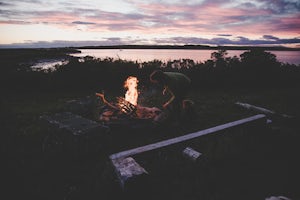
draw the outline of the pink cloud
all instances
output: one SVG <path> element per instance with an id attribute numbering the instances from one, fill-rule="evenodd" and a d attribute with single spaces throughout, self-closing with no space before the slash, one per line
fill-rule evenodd
<path id="1" fill-rule="evenodd" d="M 141 10 L 146 13 L 147 20 L 153 22 L 152 28 L 158 31 L 166 31 L 170 30 L 180 32 L 188 32 L 192 34 L 201 31 L 208 33 L 219 32 L 225 33 L 227 30 L 230 34 L 232 29 L 237 29 L 244 23 L 246 23 L 248 27 L 258 22 L 254 20 L 259 16 L 266 16 L 270 15 L 271 11 L 266 9 L 262 9 L 252 8 L 251 9 L 234 7 L 235 8 L 224 8 L 222 4 L 210 3 L 195 5 L 184 5 L 156 3 L 147 4 L 143 3 L 136 3 L 135 5 Z M 250 20 L 254 17 L 253 21 Z"/>
<path id="2" fill-rule="evenodd" d="M 94 8 L 87 9 L 77 8 L 57 11 L 35 12 L 23 11 L 16 18 L 13 12 L 7 12 L 7 19 L 1 18 L 0 24 L 18 24 L 22 25 L 35 24 L 45 24 L 63 29 L 81 29 L 78 27 L 85 27 L 83 31 L 89 31 L 102 33 L 105 32 L 124 32 L 128 35 L 133 33 L 138 34 L 142 37 L 146 35 L 156 37 L 160 35 L 167 36 L 182 36 L 186 35 L 198 37 L 204 37 L 211 38 L 218 34 L 225 34 L 235 36 L 242 36 L 256 38 L 265 35 L 273 35 L 284 36 L 299 35 L 300 29 L 300 14 L 280 15 L 274 15 L 274 11 L 266 7 L 262 9 L 253 4 L 249 5 L 229 6 L 228 1 L 221 1 L 217 4 L 216 1 L 206 1 L 202 4 L 167 4 L 162 1 L 159 3 L 148 3 L 132 0 L 127 0 L 140 12 L 136 13 L 129 13 L 113 12 L 98 10 Z"/>

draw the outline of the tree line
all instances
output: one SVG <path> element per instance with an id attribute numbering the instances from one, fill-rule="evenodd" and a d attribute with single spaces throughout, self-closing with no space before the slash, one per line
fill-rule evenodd
<path id="1" fill-rule="evenodd" d="M 132 61 L 118 59 L 108 58 L 101 59 L 88 56 L 80 59 L 62 54 L 58 54 L 68 58 L 69 63 L 62 66 L 56 66 L 54 70 L 49 70 L 33 71 L 28 65 L 24 64 L 26 59 L 29 60 L 30 56 L 23 55 L 21 61 L 17 54 L 11 55 L 6 60 L 1 59 L 1 76 L 0 74 L 1 86 L 5 92 L 16 91 L 20 92 L 37 91 L 67 91 L 71 90 L 78 91 L 88 90 L 88 91 L 111 90 L 111 89 L 118 90 L 122 89 L 123 81 L 129 76 L 137 76 L 141 84 L 146 87 L 150 86 L 149 75 L 155 70 L 159 69 L 165 71 L 182 72 L 191 78 L 193 88 L 222 88 L 226 87 L 230 88 L 249 87 L 255 88 L 268 87 L 300 87 L 300 66 L 292 64 L 279 62 L 274 54 L 267 52 L 262 49 L 254 49 L 246 51 L 239 56 L 228 57 L 226 49 L 221 49 L 211 54 L 211 58 L 203 62 L 196 62 L 190 59 L 186 59 L 172 60 L 165 62 L 158 60 L 140 63 Z M 51 51 L 51 56 L 57 55 Z"/>

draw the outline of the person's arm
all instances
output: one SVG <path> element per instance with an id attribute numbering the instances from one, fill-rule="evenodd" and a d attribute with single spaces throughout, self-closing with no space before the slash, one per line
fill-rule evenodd
<path id="1" fill-rule="evenodd" d="M 163 92 L 165 93 L 167 91 L 171 94 L 171 98 L 163 105 L 163 108 L 167 108 L 170 103 L 172 103 L 175 98 L 175 96 L 173 92 L 167 87 L 166 86 Z"/>
<path id="2" fill-rule="evenodd" d="M 164 86 L 163 93 L 164 96 L 166 94 L 167 90 L 168 90 L 170 89 L 166 86 Z"/>

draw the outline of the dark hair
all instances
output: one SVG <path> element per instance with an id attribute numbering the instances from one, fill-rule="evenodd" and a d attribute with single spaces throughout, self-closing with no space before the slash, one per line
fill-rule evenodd
<path id="1" fill-rule="evenodd" d="M 155 70 L 155 71 L 151 73 L 150 77 L 150 81 L 153 82 L 164 83 L 165 81 L 165 73 L 164 75 L 163 71 L 159 70 Z"/>

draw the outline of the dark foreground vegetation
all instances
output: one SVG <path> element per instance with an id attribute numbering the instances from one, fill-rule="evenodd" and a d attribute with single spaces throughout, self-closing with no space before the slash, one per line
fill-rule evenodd
<path id="1" fill-rule="evenodd" d="M 93 91 L 101 89 L 121 89 L 124 80 L 130 75 L 137 76 L 143 86 L 149 86 L 149 74 L 156 69 L 161 69 L 165 71 L 176 71 L 181 72 L 189 76 L 192 80 L 193 88 L 231 88 L 250 88 L 273 87 L 299 87 L 299 82 L 298 78 L 300 73 L 299 66 L 292 64 L 278 62 L 275 55 L 259 49 L 244 52 L 240 57 L 226 57 L 226 50 L 220 50 L 212 53 L 211 58 L 203 63 L 197 63 L 189 59 L 175 60 L 164 63 L 158 60 L 144 63 L 122 60 L 115 60 L 110 58 L 102 59 L 96 59 L 92 57 L 85 57 L 84 62 L 80 62 L 77 58 L 70 57 L 70 62 L 66 65 L 62 67 L 58 66 L 55 71 L 32 71 L 29 66 L 35 61 L 39 59 L 43 59 L 58 57 L 69 57 L 65 54 L 76 51 L 71 49 L 55 50 L 25 50 L 1 52 L 1 87 L 7 91 L 43 91 L 64 92 L 72 90 L 79 91 Z"/>
<path id="2" fill-rule="evenodd" d="M 74 51 L 73 49 L 27 50 L 1 50 L 0 61 L 1 70 L 0 77 L 1 98 L 0 103 L 1 137 L 2 169 L 3 194 L 9 199 L 117 199 L 129 197 L 140 199 L 264 199 L 270 196 L 285 196 L 295 199 L 300 198 L 298 187 L 300 178 L 298 159 L 299 146 L 300 84 L 300 67 L 295 65 L 279 63 L 274 55 L 259 49 L 245 52 L 239 57 L 226 57 L 226 50 L 219 50 L 212 54 L 211 59 L 199 64 L 187 59 L 170 61 L 166 63 L 156 60 L 145 63 L 138 63 L 130 61 L 85 57 L 83 62 L 66 54 Z M 138 130 L 129 133 L 126 128 L 112 132 L 105 142 L 105 148 L 76 158 L 64 154 L 46 155 L 41 147 L 48 130 L 41 123 L 39 117 L 44 114 L 50 114 L 63 111 L 71 111 L 93 120 L 97 120 L 98 111 L 102 104 L 94 95 L 97 92 L 105 91 L 108 99 L 113 101 L 115 96 L 124 96 L 123 81 L 129 76 L 137 76 L 139 80 L 140 99 L 139 103 L 146 106 L 161 106 L 160 92 L 155 92 L 158 88 L 150 84 L 148 75 L 156 69 L 182 72 L 192 79 L 192 88 L 188 97 L 195 102 L 197 117 L 181 124 L 171 124 L 155 130 Z M 226 133 L 204 138 L 193 145 L 200 149 L 204 155 L 202 163 L 193 165 L 175 156 L 180 147 L 136 158 L 145 168 L 152 169 L 153 179 L 151 183 L 157 187 L 140 188 L 127 193 L 121 192 L 108 159 L 108 155 L 123 150 L 204 129 L 253 115 L 254 112 L 240 109 L 233 104 L 237 101 L 245 102 L 271 109 L 277 112 L 294 116 L 293 120 L 281 122 L 275 120 L 273 124 L 261 129 L 227 131 Z M 32 71 L 29 65 L 40 59 L 63 58 L 71 60 L 67 65 L 59 66 L 53 71 Z M 88 107 L 73 106 L 67 103 L 75 99 L 90 102 Z"/>

